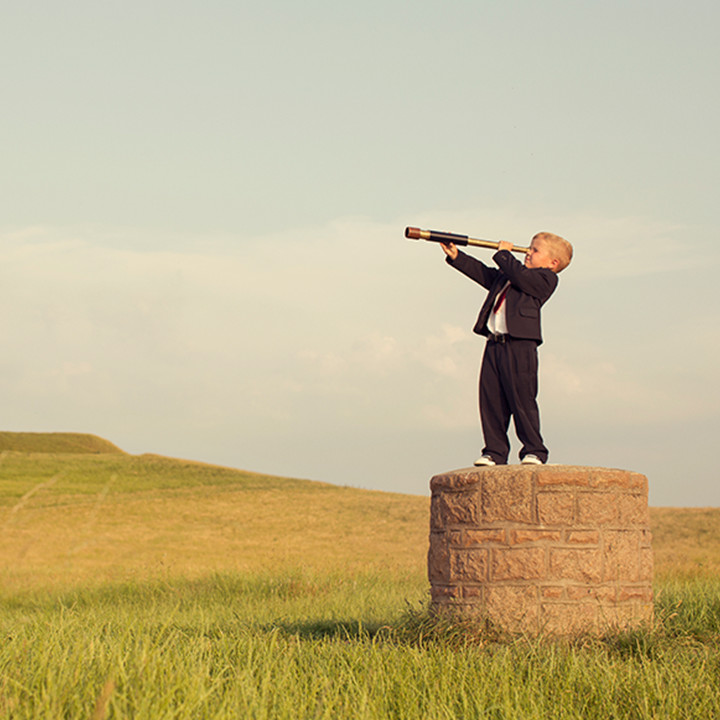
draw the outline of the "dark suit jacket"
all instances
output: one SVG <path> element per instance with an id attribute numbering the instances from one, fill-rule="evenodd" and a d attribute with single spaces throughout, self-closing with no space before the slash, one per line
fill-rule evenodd
<path id="1" fill-rule="evenodd" d="M 447 261 L 450 265 L 489 290 L 473 330 L 477 334 L 488 335 L 487 321 L 494 306 L 497 295 L 509 279 L 511 284 L 506 295 L 506 314 L 508 334 L 514 338 L 535 340 L 538 344 L 542 343 L 540 309 L 557 287 L 559 277 L 552 270 L 545 268 L 527 268 L 508 251 L 504 250 L 495 253 L 493 259 L 499 268 L 491 268 L 475 258 L 460 251 L 457 258 L 453 262 L 448 256 Z"/>

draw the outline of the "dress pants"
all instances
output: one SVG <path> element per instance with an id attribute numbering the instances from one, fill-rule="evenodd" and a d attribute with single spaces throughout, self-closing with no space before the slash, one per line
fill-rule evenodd
<path id="1" fill-rule="evenodd" d="M 517 436 L 521 444 L 520 459 L 529 454 L 537 456 L 544 464 L 549 454 L 540 433 L 540 420 L 537 402 L 538 382 L 538 368 L 537 343 L 532 340 L 511 339 L 506 337 L 505 343 L 488 339 L 481 367 L 479 390 L 480 416 L 485 445 L 482 453 L 490 456 L 498 464 L 507 464 L 510 447 L 508 437 L 509 420 L 512 415 Z"/>

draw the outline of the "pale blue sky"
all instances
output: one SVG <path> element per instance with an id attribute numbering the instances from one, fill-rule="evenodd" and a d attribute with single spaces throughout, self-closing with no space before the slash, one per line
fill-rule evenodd
<path id="1" fill-rule="evenodd" d="M 720 253 L 714 211 L 720 183 L 717 4 L 708 2 L 400 2 L 45 2 L 4 5 L 0 26 L 4 211 L 0 223 L 0 315 L 2 430 L 82 430 L 103 435 L 130 452 L 154 452 L 343 484 L 425 494 L 431 474 L 472 463 L 481 446 L 475 396 L 482 342 L 470 332 L 483 292 L 444 265 L 439 248 L 403 239 L 406 224 L 524 243 L 539 229 L 561 233 L 575 245 L 576 257 L 546 309 L 540 375 L 543 430 L 554 462 L 622 467 L 647 473 L 654 505 L 720 505 L 715 443 L 720 424 L 717 366 L 720 308 L 714 285 Z"/>

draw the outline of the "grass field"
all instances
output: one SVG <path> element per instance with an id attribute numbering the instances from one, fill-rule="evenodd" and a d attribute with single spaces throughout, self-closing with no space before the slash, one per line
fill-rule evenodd
<path id="1" fill-rule="evenodd" d="M 652 509 L 656 568 L 656 627 L 632 634 L 561 641 L 495 638 L 431 620 L 426 611 L 428 587 L 425 575 L 429 499 L 273 477 L 155 456 L 131 456 L 88 436 L 23 436 L 0 432 L 0 718 L 715 718 L 720 710 L 720 509 Z"/>

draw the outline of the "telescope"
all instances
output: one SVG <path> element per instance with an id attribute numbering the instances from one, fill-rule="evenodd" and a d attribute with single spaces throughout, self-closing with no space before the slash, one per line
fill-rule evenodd
<path id="1" fill-rule="evenodd" d="M 472 238 L 466 235 L 455 234 L 446 232 L 430 230 L 424 230 L 414 227 L 406 227 L 405 232 L 405 237 L 411 239 L 420 239 L 443 243 L 453 243 L 458 246 L 475 246 L 493 249 L 498 249 L 500 243 L 495 241 Z M 513 246 L 510 251 L 520 253 L 529 253 L 529 247 Z"/>

